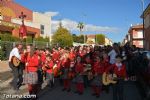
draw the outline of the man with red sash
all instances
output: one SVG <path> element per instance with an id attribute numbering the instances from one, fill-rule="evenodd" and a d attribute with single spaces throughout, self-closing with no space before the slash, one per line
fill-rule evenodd
<path id="1" fill-rule="evenodd" d="M 102 66 L 102 64 L 101 60 L 99 56 L 98 57 L 97 55 L 96 60 L 93 65 L 93 75 L 94 77 L 92 81 L 93 94 L 92 95 L 97 97 L 97 99 L 100 95 L 100 94 L 102 87 L 102 75 L 104 71 L 104 66 Z"/>
<path id="2" fill-rule="evenodd" d="M 126 78 L 127 77 L 126 72 L 126 67 L 122 62 L 122 58 L 119 54 L 117 57 L 116 55 L 116 63 L 109 67 L 106 71 L 108 74 L 110 72 L 116 74 L 117 76 L 117 83 L 113 85 L 113 100 L 123 100 L 123 90 L 124 92 L 123 85 L 124 81 Z M 111 76 L 110 79 L 112 79 Z"/>
<path id="3" fill-rule="evenodd" d="M 106 71 L 110 65 L 109 60 L 109 59 L 108 55 L 104 52 L 102 56 L 103 56 L 102 66 L 104 67 L 104 71 Z M 111 86 L 107 85 L 108 86 L 103 85 L 102 88 L 102 89 L 106 91 L 106 93 L 109 93 L 109 87 Z"/>
<path id="4" fill-rule="evenodd" d="M 47 86 L 50 86 L 52 88 L 54 85 L 54 77 L 53 68 L 54 64 L 50 55 L 50 54 L 46 56 L 46 60 L 43 67 L 46 72 L 46 78 Z"/>
<path id="5" fill-rule="evenodd" d="M 85 88 L 90 85 L 89 84 L 90 79 L 88 79 L 88 75 L 90 74 L 92 67 L 92 61 L 89 54 L 88 54 L 86 55 L 85 55 L 83 59 L 84 61 L 84 69 L 86 69 L 86 70 L 83 75 L 84 80 L 84 84 Z"/>

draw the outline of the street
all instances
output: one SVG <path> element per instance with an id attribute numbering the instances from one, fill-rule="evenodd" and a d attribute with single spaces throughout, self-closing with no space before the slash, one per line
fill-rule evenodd
<path id="1" fill-rule="evenodd" d="M 51 89 L 47 87 L 46 88 L 44 83 L 42 86 L 43 88 L 38 95 L 38 100 L 49 100 L 47 99 L 54 100 L 86 100 L 98 100 L 96 99 L 105 100 L 112 100 L 112 88 L 110 88 L 110 92 L 107 94 L 104 90 L 101 94 L 99 98 L 97 98 L 91 95 L 92 93 L 91 89 L 90 87 L 86 88 L 83 95 L 79 95 L 74 93 L 75 89 L 74 87 L 75 87 L 73 83 L 72 85 L 73 89 L 69 93 L 65 91 L 65 92 L 62 91 L 62 87 L 60 85 L 58 80 L 56 78 L 55 80 L 55 84 L 54 88 Z M 1 81 L 0 88 L 0 99 L 6 100 L 5 99 L 3 96 L 5 94 L 15 94 L 15 92 L 14 92 L 9 84 L 9 83 L 12 79 L 12 73 L 11 73 L 9 68 L 7 64 L 7 62 L 2 63 L 1 61 L 0 65 L 4 65 L 2 66 L 0 66 L 0 69 L 3 69 L 5 68 L 6 69 L 2 71 L 2 70 L 0 72 Z M 124 85 L 124 100 L 143 100 L 140 96 L 140 95 L 136 86 L 134 82 L 127 81 Z M 27 87 L 26 85 L 22 85 L 18 93 L 19 94 L 28 94 Z M 5 70 L 7 69 L 8 71 Z M 8 99 L 11 100 L 13 99 Z"/>
<path id="2" fill-rule="evenodd" d="M 86 88 L 84 93 L 83 95 L 79 95 L 74 93 L 75 89 L 73 88 L 71 92 L 68 93 L 67 91 L 63 92 L 62 91 L 62 87 L 58 86 L 60 84 L 55 84 L 55 87 L 53 89 L 49 89 L 49 88 L 44 89 L 40 95 L 39 100 L 48 100 L 50 98 L 52 100 L 63 100 L 61 99 L 66 100 L 99 100 L 97 99 L 104 100 L 112 100 L 112 88 L 110 88 L 110 92 L 108 94 L 104 91 L 102 92 L 100 97 L 99 98 L 95 98 L 97 97 L 90 95 L 92 94 L 91 92 L 91 88 Z M 131 82 L 125 82 L 124 89 L 124 100 L 142 100 L 137 89 L 135 85 L 135 83 Z"/>

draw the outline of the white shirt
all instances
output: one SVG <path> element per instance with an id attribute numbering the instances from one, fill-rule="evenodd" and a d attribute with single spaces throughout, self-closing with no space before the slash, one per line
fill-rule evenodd
<path id="1" fill-rule="evenodd" d="M 117 54 L 113 48 L 108 54 L 109 57 L 110 55 L 110 61 L 109 62 L 110 64 L 114 64 L 115 62 L 116 56 Z"/>
<path id="2" fill-rule="evenodd" d="M 20 60 L 21 60 L 21 55 L 20 57 L 19 51 L 17 47 L 15 47 L 15 49 L 14 47 L 10 53 L 9 58 L 9 63 L 14 55 L 16 57 Z"/>

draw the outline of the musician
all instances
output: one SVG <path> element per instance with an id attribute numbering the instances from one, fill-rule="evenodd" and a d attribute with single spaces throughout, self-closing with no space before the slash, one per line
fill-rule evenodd
<path id="1" fill-rule="evenodd" d="M 71 48 L 69 55 L 69 59 L 73 61 L 75 59 L 76 55 L 76 54 L 73 48 Z"/>
<path id="2" fill-rule="evenodd" d="M 89 86 L 89 81 L 88 76 L 91 70 L 92 66 L 92 61 L 89 54 L 88 54 L 86 55 L 85 55 L 83 59 L 84 59 L 84 68 L 87 69 L 84 73 L 83 77 L 84 79 L 84 87 L 87 88 L 85 87 Z"/>
<path id="3" fill-rule="evenodd" d="M 37 69 L 38 71 L 39 60 L 37 55 L 34 51 L 33 46 L 29 45 L 27 45 L 26 49 L 27 47 L 27 51 L 26 55 L 27 53 L 26 58 L 27 56 L 25 63 L 26 67 L 25 65 L 25 72 L 26 72 L 24 76 L 24 83 L 27 84 L 28 84 L 28 90 L 30 95 L 36 95 L 38 91 L 38 76 Z"/>
<path id="4" fill-rule="evenodd" d="M 44 65 L 44 63 L 46 61 L 46 53 L 45 53 L 45 50 L 43 49 L 40 50 L 40 52 L 39 52 L 39 57 L 41 58 L 39 59 L 40 62 L 39 62 L 40 64 L 39 64 L 39 68 L 40 70 L 38 70 L 38 72 L 40 77 L 39 77 L 42 83 L 42 80 L 44 79 L 44 80 L 46 80 L 46 73 L 42 73 L 43 75 L 40 75 L 41 72 L 43 71 L 41 70 L 43 65 Z M 42 78 L 44 78 L 42 79 Z"/>
<path id="5" fill-rule="evenodd" d="M 97 99 L 100 95 L 102 88 L 102 75 L 104 71 L 104 66 L 102 64 L 102 58 L 101 60 L 99 56 L 97 56 L 95 61 L 93 65 L 93 68 L 92 68 L 94 79 L 93 77 L 92 84 L 93 94 L 92 95 L 97 97 Z"/>
<path id="6" fill-rule="evenodd" d="M 104 50 L 102 57 L 103 58 L 102 65 L 104 68 L 104 73 L 110 65 L 109 60 L 109 58 L 106 52 Z M 106 93 L 109 93 L 109 85 L 104 85 L 103 84 L 102 89 L 106 91 Z"/>
<path id="7" fill-rule="evenodd" d="M 54 64 L 50 55 L 50 54 L 46 56 L 46 60 L 43 67 L 44 67 L 44 69 L 46 72 L 46 78 L 47 86 L 50 86 L 52 88 L 54 85 L 54 77 L 53 68 Z"/>
<path id="8" fill-rule="evenodd" d="M 41 55 L 42 56 L 40 52 L 41 52 L 36 46 L 34 54 L 37 56 L 38 56 L 38 61 L 39 59 L 38 63 L 39 61 L 38 68 L 38 72 L 37 70 L 38 76 L 38 91 L 40 91 L 42 89 L 43 77 L 42 64 L 43 64 L 42 61 L 41 57 L 42 59 Z M 44 61 L 44 56 L 43 59 Z M 44 53 L 43 52 L 43 54 L 44 54 Z"/>
<path id="9" fill-rule="evenodd" d="M 52 58 L 54 62 L 58 62 L 58 58 L 59 60 L 60 55 L 59 51 L 54 48 L 53 49 L 52 54 Z"/>
<path id="10" fill-rule="evenodd" d="M 83 49 L 83 47 L 80 47 L 78 53 L 79 56 L 83 58 L 86 53 L 86 50 Z"/>
<path id="11" fill-rule="evenodd" d="M 71 90 L 71 81 L 68 76 L 69 72 L 70 64 L 69 54 L 65 53 L 64 52 L 63 57 L 61 63 L 61 69 L 62 73 L 61 77 L 63 81 L 63 87 L 65 87 L 61 90 L 63 91 L 67 90 L 67 92 L 70 92 Z"/>
<path id="12" fill-rule="evenodd" d="M 74 70 L 75 62 L 76 55 L 74 49 L 75 48 L 71 48 L 69 55 L 70 63 L 69 74 L 69 78 L 72 79 L 73 79 L 75 74 Z"/>
<path id="13" fill-rule="evenodd" d="M 12 82 L 9 83 L 12 85 L 12 86 L 14 90 L 18 90 L 20 86 L 20 85 L 22 82 L 23 69 L 22 69 L 20 65 L 17 67 L 15 67 L 12 61 L 13 57 L 15 57 L 20 60 L 21 60 L 21 57 L 20 52 L 22 48 L 22 44 L 17 44 L 15 48 L 14 47 L 10 53 L 9 58 L 9 66 L 12 70 L 13 76 Z"/>
<path id="14" fill-rule="evenodd" d="M 48 48 L 45 49 L 45 54 L 46 56 L 50 54 L 50 52 Z"/>
<path id="15" fill-rule="evenodd" d="M 43 49 L 40 50 L 40 56 L 42 64 L 43 63 L 45 62 L 46 58 L 45 50 Z"/>
<path id="16" fill-rule="evenodd" d="M 114 64 L 108 68 L 106 72 L 108 73 L 109 72 L 113 73 L 117 75 L 117 84 L 114 84 L 113 87 L 113 100 L 123 100 L 123 91 L 124 91 L 123 87 L 124 79 L 125 81 L 127 76 L 126 73 L 126 67 L 122 62 L 122 58 L 119 54 L 117 57 L 116 55 L 116 60 L 115 64 Z M 109 78 L 112 79 L 112 77 Z"/>
<path id="17" fill-rule="evenodd" d="M 115 43 L 114 43 L 112 48 L 111 49 L 111 50 L 108 54 L 108 55 L 110 58 L 109 63 L 113 65 L 114 63 L 115 65 L 115 59 L 118 54 L 119 56 L 119 48 L 117 44 Z"/>
<path id="18" fill-rule="evenodd" d="M 77 56 L 76 60 L 75 69 L 75 75 L 76 75 L 74 79 L 75 85 L 76 83 L 76 92 L 74 93 L 79 93 L 77 94 L 82 95 L 84 90 L 84 82 L 83 78 L 84 66 L 82 60 L 80 56 Z"/>

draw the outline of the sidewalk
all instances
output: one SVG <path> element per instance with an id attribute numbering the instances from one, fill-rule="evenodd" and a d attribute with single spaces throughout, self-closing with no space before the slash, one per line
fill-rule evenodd
<path id="1" fill-rule="evenodd" d="M 8 61 L 0 61 L 0 84 L 1 82 L 0 87 L 0 100 L 6 100 L 6 98 L 4 98 L 4 94 L 7 94 L 5 95 L 10 94 L 12 94 L 10 95 L 16 94 L 14 90 L 13 92 L 13 90 L 9 83 L 12 81 L 13 75 L 11 72 L 11 69 L 9 68 Z M 28 94 L 27 87 L 27 85 L 25 85 L 21 86 L 21 87 L 18 94 Z M 8 99 L 11 100 L 18 100 L 16 99 Z"/>
<path id="2" fill-rule="evenodd" d="M 8 61 L 0 61 L 0 73 L 8 71 L 11 71 L 10 67 L 9 69 Z"/>

